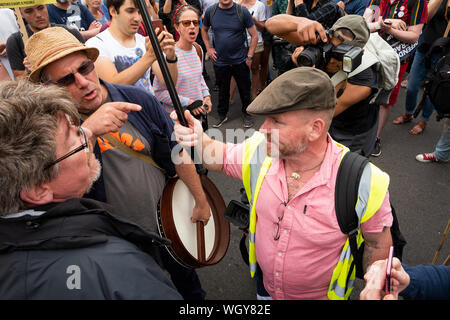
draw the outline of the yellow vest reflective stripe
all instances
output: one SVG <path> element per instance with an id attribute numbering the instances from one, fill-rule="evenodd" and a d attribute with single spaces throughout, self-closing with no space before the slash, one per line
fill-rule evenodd
<path id="1" fill-rule="evenodd" d="M 360 225 L 370 219 L 378 210 L 382 204 L 389 186 L 389 176 L 370 162 L 364 169 L 361 177 L 360 184 L 358 188 L 358 199 L 355 208 Z M 353 290 L 356 272 L 356 268 L 354 268 L 346 286 L 348 275 L 353 258 L 349 244 L 349 240 L 347 239 L 342 250 L 339 261 L 333 271 L 328 292 L 328 298 L 332 300 L 343 300 L 348 298 Z M 358 229 L 357 242 L 357 246 L 360 247 L 364 240 L 362 234 L 361 229 Z M 344 149 L 341 159 L 349 149 L 341 144 L 336 144 Z M 347 286 L 347 291 L 344 290 Z"/>
<path id="2" fill-rule="evenodd" d="M 269 156 L 265 156 L 265 136 L 259 132 L 255 132 L 253 136 L 246 140 L 244 147 L 242 167 L 242 174 L 244 187 L 250 204 L 249 247 L 249 259 L 251 276 L 253 277 L 256 270 L 256 254 L 255 250 L 256 230 L 256 224 L 257 220 L 255 208 L 260 189 L 265 176 L 271 164 L 272 160 Z M 389 176 L 371 163 L 365 167 L 363 172 L 358 190 L 358 200 L 355 207 L 360 224 L 365 222 L 371 218 L 380 207 L 385 197 L 389 183 Z M 350 248 L 348 238 L 343 247 L 338 263 L 333 271 L 328 293 L 328 299 L 348 299 L 354 284 L 356 270 L 354 268 L 346 287 L 347 276 L 353 259 Z M 358 249 L 364 240 L 360 229 L 358 229 L 357 243 Z M 346 147 L 337 143 L 338 146 L 344 149 L 341 159 L 345 153 L 350 150 Z"/>
<path id="3" fill-rule="evenodd" d="M 244 146 L 242 172 L 243 182 L 250 206 L 249 239 L 249 262 L 251 277 L 254 277 L 256 270 L 256 253 L 255 248 L 256 226 L 257 217 L 256 216 L 256 203 L 263 180 L 272 162 L 272 158 L 266 155 L 265 141 L 265 137 L 261 132 L 256 132 L 248 139 L 247 139 Z"/>

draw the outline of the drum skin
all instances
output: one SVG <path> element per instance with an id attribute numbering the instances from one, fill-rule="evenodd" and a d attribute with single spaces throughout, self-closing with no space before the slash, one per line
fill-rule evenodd
<path id="1" fill-rule="evenodd" d="M 211 210 L 211 217 L 208 223 L 204 228 L 204 240 L 205 260 L 199 259 L 197 253 L 197 224 L 192 223 L 190 219 L 195 202 L 192 196 L 183 182 L 178 178 L 174 178 L 169 180 L 164 189 L 158 208 L 157 218 L 160 235 L 165 237 L 171 240 L 171 245 L 166 247 L 169 252 L 175 260 L 184 266 L 194 268 L 213 265 L 219 262 L 225 255 L 228 248 L 230 236 L 230 229 L 228 221 L 224 217 L 224 213 L 226 209 L 225 203 L 220 193 L 212 181 L 205 175 L 200 175 L 201 180 L 204 191 Z"/>

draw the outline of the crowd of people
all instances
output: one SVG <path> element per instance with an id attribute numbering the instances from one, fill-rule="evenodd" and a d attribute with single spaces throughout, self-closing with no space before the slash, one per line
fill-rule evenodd
<path id="1" fill-rule="evenodd" d="M 151 19 L 162 24 L 153 24 L 166 66 L 160 66 L 135 0 L 56 0 L 56 4 L 40 4 L 19 8 L 20 18 L 9 8 L 0 9 L 3 24 L 0 33 L 0 156 L 4 165 L 0 166 L 0 299 L 173 299 L 204 300 L 206 295 L 195 269 L 180 265 L 165 248 L 171 242 L 159 234 L 155 214 L 168 179 L 177 176 L 185 184 L 195 200 L 191 221 L 207 224 L 212 211 L 188 148 L 195 147 L 206 169 L 242 180 L 249 203 L 248 249 L 250 273 L 258 279 L 258 296 L 276 299 L 348 299 L 354 287 L 356 258 L 351 253 L 348 234 L 341 232 L 334 208 L 341 159 L 350 151 L 367 158 L 381 156 L 381 135 L 394 105 L 406 111 L 392 122 L 398 126 L 413 121 L 420 87 L 427 72 L 438 62 L 439 54 L 428 55 L 429 47 L 450 30 L 450 0 L 237 0 L 144 0 Z M 392 243 L 391 229 L 393 218 L 389 197 L 389 176 L 370 162 L 359 175 L 358 202 L 350 206 L 357 216 L 356 235 L 358 248 L 364 247 L 360 265 L 367 281 L 360 299 L 382 299 L 387 256 Z M 383 299 L 450 299 L 450 267 L 408 266 L 393 259 L 393 293 Z M 210 126 L 218 129 L 229 119 L 236 87 L 241 101 L 242 125 L 235 129 L 255 127 L 254 116 L 265 116 L 262 127 L 242 143 L 234 144 L 211 139 L 199 119 L 214 111 L 218 120 Z M 441 163 L 450 160 L 450 118 L 444 118 L 443 132 L 433 152 L 417 154 L 416 161 Z M 382 62 L 370 48 L 377 41 L 386 45 L 397 64 L 393 63 L 394 79 L 385 79 L 380 67 Z M 427 97 L 417 123 L 409 130 L 412 135 L 422 134 L 435 108 Z M 166 77 L 171 77 L 188 125 L 180 125 Z M 406 83 L 406 104 L 400 107 L 397 100 L 402 84 Z M 350 52 L 357 63 L 351 70 L 342 57 Z M 212 63 L 214 76 L 207 73 L 206 63 Z M 17 19 L 23 19 L 25 30 L 20 29 Z M 211 95 L 216 91 L 218 96 L 215 106 Z M 275 69 L 276 77 L 272 80 L 270 68 Z"/>

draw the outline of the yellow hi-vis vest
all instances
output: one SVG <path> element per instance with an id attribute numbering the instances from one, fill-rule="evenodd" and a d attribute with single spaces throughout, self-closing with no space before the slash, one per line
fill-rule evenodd
<path id="1" fill-rule="evenodd" d="M 249 261 L 251 277 L 254 277 L 256 269 L 256 263 L 255 238 L 257 217 L 256 214 L 256 204 L 258 197 L 264 178 L 270 167 L 272 162 L 272 158 L 266 155 L 266 151 L 265 136 L 259 132 L 255 132 L 255 134 L 245 141 L 242 163 L 242 173 L 243 183 L 250 205 L 249 242 Z M 358 216 L 359 224 L 366 222 L 377 212 L 384 200 L 389 184 L 389 176 L 370 162 L 363 171 L 358 191 L 358 200 L 355 207 L 356 212 Z M 328 292 L 328 298 L 332 300 L 343 300 L 349 297 L 354 285 L 356 271 L 355 267 L 346 286 L 347 278 L 353 258 L 352 257 L 348 237 L 342 249 L 338 263 L 333 271 Z M 357 243 L 358 249 L 364 240 L 360 228 L 358 230 Z M 350 149 L 336 142 L 336 144 L 343 149 L 341 160 L 343 156 Z"/>

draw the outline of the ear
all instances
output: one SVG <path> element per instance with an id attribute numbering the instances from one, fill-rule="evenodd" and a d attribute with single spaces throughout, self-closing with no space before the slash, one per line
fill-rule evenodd
<path id="1" fill-rule="evenodd" d="M 312 120 L 309 135 L 309 140 L 311 141 L 315 141 L 321 137 L 323 133 L 326 126 L 326 124 L 324 120 L 321 118 L 317 117 Z"/>
<path id="2" fill-rule="evenodd" d="M 108 9 L 110 17 L 116 16 L 117 14 L 116 10 L 114 6 L 109 7 L 109 11 Z"/>
<path id="3" fill-rule="evenodd" d="M 53 192 L 48 184 L 43 184 L 39 185 L 37 184 L 31 188 L 24 188 L 20 193 L 21 199 L 32 207 L 49 203 L 53 201 Z"/>

